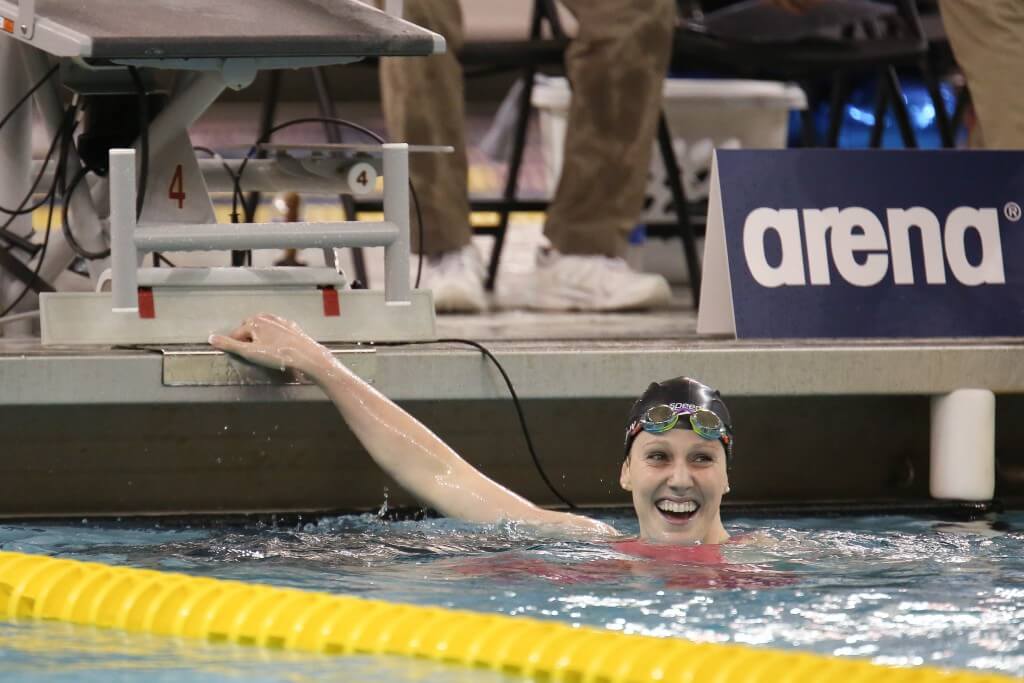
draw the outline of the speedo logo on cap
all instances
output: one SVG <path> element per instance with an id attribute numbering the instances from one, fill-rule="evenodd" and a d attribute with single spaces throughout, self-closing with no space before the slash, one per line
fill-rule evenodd
<path id="1" fill-rule="evenodd" d="M 754 279 L 764 287 L 830 285 L 832 269 L 849 284 L 860 287 L 872 287 L 888 277 L 897 285 L 911 285 L 921 281 L 933 286 L 947 283 L 947 270 L 957 282 L 969 286 L 1006 283 L 998 211 L 993 208 L 956 207 L 943 222 L 928 208 L 886 209 L 885 224 L 874 212 L 861 207 L 821 209 L 782 209 L 758 208 L 748 214 L 743 227 L 743 250 L 747 265 Z M 769 262 L 765 247 L 770 232 L 781 248 L 781 257 Z M 919 253 L 924 272 L 915 272 L 912 251 Z M 978 246 L 968 258 L 967 245 L 968 234 Z"/>

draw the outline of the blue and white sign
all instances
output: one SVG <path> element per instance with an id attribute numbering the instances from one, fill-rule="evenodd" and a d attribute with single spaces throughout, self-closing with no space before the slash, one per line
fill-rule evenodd
<path id="1" fill-rule="evenodd" d="M 718 150 L 712 172 L 698 332 L 710 334 L 732 333 L 741 338 L 827 338 L 1024 336 L 1024 152 L 944 151 Z"/>

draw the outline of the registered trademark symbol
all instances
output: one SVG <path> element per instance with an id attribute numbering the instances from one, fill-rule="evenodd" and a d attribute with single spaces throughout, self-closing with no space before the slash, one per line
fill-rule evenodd
<path id="1" fill-rule="evenodd" d="M 1010 201 L 1004 205 L 1004 216 L 1009 220 L 1015 222 L 1020 220 L 1022 216 L 1022 208 L 1018 203 Z"/>

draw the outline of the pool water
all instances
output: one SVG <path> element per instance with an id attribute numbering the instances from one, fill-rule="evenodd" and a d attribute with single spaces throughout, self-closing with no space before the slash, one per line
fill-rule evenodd
<path id="1" fill-rule="evenodd" d="M 724 563 L 703 550 L 654 559 L 632 556 L 604 544 L 547 540 L 519 524 L 473 525 L 441 519 L 389 523 L 372 515 L 334 517 L 295 523 L 173 523 L 152 521 L 0 524 L 0 549 L 43 554 L 382 599 L 564 621 L 624 632 L 809 651 L 896 665 L 935 665 L 1024 675 L 1024 512 L 986 521 L 954 523 L 911 517 L 755 518 L 725 520 L 733 535 L 747 535 L 749 542 L 723 548 Z M 395 658 L 328 658 L 121 633 L 59 623 L 0 623 L 0 681 L 319 681 L 328 680 L 505 681 L 508 676 Z M 632 513 L 595 514 L 630 535 L 638 532 Z"/>

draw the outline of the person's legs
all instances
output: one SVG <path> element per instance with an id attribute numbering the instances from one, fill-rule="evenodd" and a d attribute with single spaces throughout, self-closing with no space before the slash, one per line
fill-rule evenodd
<path id="1" fill-rule="evenodd" d="M 468 168 L 465 140 L 463 72 L 455 54 L 463 43 L 462 13 L 458 0 L 404 0 L 404 19 L 441 34 L 447 42 L 447 53 L 428 57 L 382 58 L 380 68 L 382 97 L 390 139 L 414 144 L 453 145 L 454 154 L 426 153 L 410 155 L 410 177 L 417 194 L 422 214 L 424 237 L 420 245 L 415 214 L 412 220 L 412 249 L 427 256 L 422 285 L 434 290 L 435 305 L 440 310 L 477 311 L 485 307 L 482 283 L 483 269 L 481 260 L 471 243 L 467 186 Z"/>
<path id="2" fill-rule="evenodd" d="M 572 90 L 563 169 L 553 202 L 549 208 L 545 233 L 555 248 L 564 253 L 622 256 L 642 208 L 650 156 L 662 103 L 662 89 L 670 55 L 675 19 L 674 0 L 562 0 L 579 21 L 579 31 L 566 54 L 566 65 Z"/>
<path id="3" fill-rule="evenodd" d="M 465 147 L 463 73 L 455 54 L 462 44 L 462 15 L 458 0 L 405 0 L 403 15 L 405 19 L 441 34 L 447 42 L 447 53 L 428 57 L 398 57 L 381 59 L 380 72 L 383 105 L 390 139 L 412 144 L 451 145 L 456 149 L 453 154 L 427 153 L 410 155 L 410 176 L 418 195 L 424 222 L 424 254 L 433 255 L 461 248 L 470 242 L 471 235 L 467 190 L 467 160 Z M 415 229 L 412 236 L 414 250 L 421 251 Z"/>
<path id="4" fill-rule="evenodd" d="M 1020 86 L 1020 76 L 1024 63 L 1024 4 L 1019 0 L 941 0 L 940 5 L 944 25 L 956 58 L 966 76 L 978 122 L 978 129 L 971 139 L 972 146 L 980 146 L 991 149 L 1024 149 L 1024 90 Z"/>
<path id="5" fill-rule="evenodd" d="M 669 61 L 676 14 L 674 0 L 562 0 L 579 21 L 579 32 L 567 51 L 566 65 L 572 90 L 563 167 L 554 198 L 548 210 L 545 234 L 555 250 L 539 256 L 532 306 L 543 309 L 619 310 L 662 306 L 670 300 L 669 285 L 662 276 L 633 272 L 620 257 L 625 253 L 629 236 L 641 213 L 651 154 L 661 108 L 663 82 Z"/>

